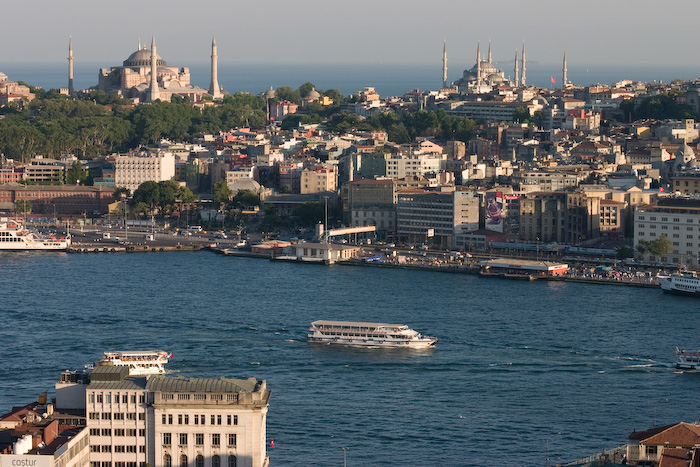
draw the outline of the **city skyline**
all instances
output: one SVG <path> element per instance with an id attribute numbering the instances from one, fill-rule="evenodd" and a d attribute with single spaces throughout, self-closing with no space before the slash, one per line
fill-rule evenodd
<path id="1" fill-rule="evenodd" d="M 65 60 L 68 37 L 72 36 L 76 62 L 102 62 L 105 66 L 123 60 L 136 49 L 139 38 L 144 44 L 155 34 L 163 57 L 178 63 L 202 62 L 208 59 L 212 36 L 217 35 L 219 63 L 364 63 L 375 64 L 408 63 L 441 65 L 443 40 L 447 42 L 448 65 L 450 69 L 470 67 L 474 62 L 477 41 L 492 41 L 494 63 L 511 61 L 515 50 L 527 42 L 528 60 L 534 63 L 559 64 L 565 50 L 571 65 L 649 65 L 686 66 L 700 62 L 700 53 L 694 49 L 692 13 L 698 6 L 689 0 L 677 0 L 670 9 L 651 8 L 651 1 L 612 3 L 592 0 L 583 8 L 548 0 L 538 2 L 537 6 L 506 0 L 497 11 L 485 4 L 468 5 L 450 0 L 435 1 L 428 6 L 416 0 L 400 2 L 392 0 L 379 3 L 362 0 L 328 5 L 315 0 L 290 3 L 277 0 L 270 0 L 262 4 L 236 4 L 205 0 L 198 3 L 202 19 L 193 21 L 192 5 L 181 0 L 144 2 L 125 0 L 118 11 L 101 4 L 88 10 L 80 0 L 59 1 L 33 0 L 28 4 L 34 15 L 29 22 L 8 22 L 0 35 L 5 43 L 21 43 L 22 47 L 4 48 L 2 62 L 52 62 Z M 673 23 L 672 31 L 659 38 L 648 31 Z M 624 20 L 633 14 L 634 22 Z"/>

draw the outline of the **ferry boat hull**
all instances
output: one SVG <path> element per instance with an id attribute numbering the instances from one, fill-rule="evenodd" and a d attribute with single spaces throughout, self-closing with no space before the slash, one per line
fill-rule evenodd
<path id="1" fill-rule="evenodd" d="M 661 288 L 664 293 L 687 296 L 700 297 L 700 280 L 695 273 L 682 272 L 668 275 L 661 275 L 657 276 L 657 279 Z"/>
<path id="2" fill-rule="evenodd" d="M 425 336 L 403 325 L 396 324 L 334 321 L 315 321 L 311 326 L 307 339 L 308 343 L 314 343 L 332 345 L 339 345 L 370 348 L 399 348 L 422 349 L 432 347 L 438 342 L 438 338 Z"/>

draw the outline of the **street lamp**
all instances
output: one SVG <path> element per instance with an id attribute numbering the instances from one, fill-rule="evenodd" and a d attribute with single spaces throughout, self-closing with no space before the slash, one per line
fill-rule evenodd
<path id="1" fill-rule="evenodd" d="M 328 243 L 328 232 L 327 234 L 328 226 L 328 196 L 324 196 L 324 209 L 325 213 L 324 222 L 324 237 L 325 243 Z"/>
<path id="2" fill-rule="evenodd" d="M 125 243 L 128 239 L 127 220 L 127 210 L 126 199 L 126 195 L 127 194 L 123 193 L 121 195 L 123 203 L 124 219 L 124 220 Z"/>
<path id="3" fill-rule="evenodd" d="M 346 447 L 341 447 L 341 448 L 343 451 L 344 463 L 344 467 L 347 467 L 347 462 L 346 451 L 350 448 Z"/>

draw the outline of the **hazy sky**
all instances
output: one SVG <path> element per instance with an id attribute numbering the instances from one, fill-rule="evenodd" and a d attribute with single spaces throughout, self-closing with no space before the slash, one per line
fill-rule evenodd
<path id="1" fill-rule="evenodd" d="M 483 55 L 492 39 L 494 61 L 510 61 L 525 39 L 528 61 L 550 64 L 560 62 L 565 49 L 569 65 L 618 64 L 622 67 L 646 65 L 700 66 L 700 48 L 696 37 L 699 0 L 598 0 L 580 1 L 558 0 L 529 1 L 517 0 L 480 1 L 458 0 L 265 0 L 244 2 L 231 0 L 25 0 L 2 5 L 4 20 L 0 29 L 0 71 L 4 62 L 31 61 L 61 61 L 67 58 L 68 35 L 73 35 L 75 61 L 99 62 L 106 66 L 120 65 L 136 48 L 139 37 L 150 46 L 151 35 L 156 34 L 157 52 L 172 65 L 181 66 L 209 60 L 211 37 L 216 33 L 219 60 L 227 62 L 304 63 L 393 63 L 440 64 L 443 38 L 447 40 L 449 68 L 452 72 L 474 64 L 477 40 L 481 40 Z"/>

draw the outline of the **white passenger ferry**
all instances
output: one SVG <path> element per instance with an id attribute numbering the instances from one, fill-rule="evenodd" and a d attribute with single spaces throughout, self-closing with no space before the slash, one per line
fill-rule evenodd
<path id="1" fill-rule="evenodd" d="M 24 228 L 20 220 L 12 219 L 0 221 L 0 251 L 15 251 L 38 250 L 67 250 L 70 245 L 70 237 L 58 237 L 40 236 Z"/>
<path id="2" fill-rule="evenodd" d="M 695 272 L 689 271 L 682 271 L 666 275 L 658 275 L 657 278 L 660 286 L 663 291 L 667 293 L 693 296 L 700 297 L 700 279 Z"/>
<path id="3" fill-rule="evenodd" d="M 675 352 L 677 359 L 675 366 L 677 369 L 690 370 L 694 370 L 696 371 L 700 369 L 700 351 L 690 351 L 680 350 L 677 346 Z"/>
<path id="4" fill-rule="evenodd" d="M 168 363 L 169 359 L 172 358 L 172 354 L 164 351 L 155 350 L 153 351 L 124 351 L 104 352 L 104 357 L 97 362 L 97 366 L 128 366 L 130 375 L 150 375 L 165 374 L 165 370 L 164 365 Z"/>
<path id="5" fill-rule="evenodd" d="M 311 323 L 310 331 L 307 337 L 308 342 L 346 345 L 364 347 L 411 348 L 426 348 L 434 345 L 438 342 L 438 338 L 424 336 L 402 324 L 374 323 L 368 322 L 332 321 L 321 320 Z"/>

